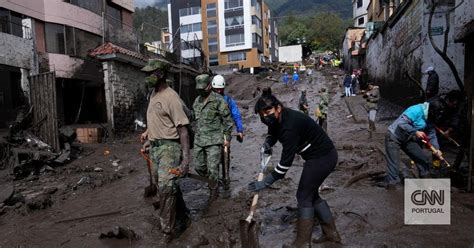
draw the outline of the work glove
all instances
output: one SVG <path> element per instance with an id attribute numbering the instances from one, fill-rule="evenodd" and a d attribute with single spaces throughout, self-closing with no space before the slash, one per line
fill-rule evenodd
<path id="1" fill-rule="evenodd" d="M 248 188 L 248 190 L 253 192 L 257 192 L 273 184 L 277 179 L 276 179 L 271 173 L 264 177 L 265 178 L 261 181 L 256 181 L 249 183 Z"/>
<path id="2" fill-rule="evenodd" d="M 266 142 L 262 145 L 261 149 L 262 153 L 268 155 L 272 155 L 272 147 Z"/>

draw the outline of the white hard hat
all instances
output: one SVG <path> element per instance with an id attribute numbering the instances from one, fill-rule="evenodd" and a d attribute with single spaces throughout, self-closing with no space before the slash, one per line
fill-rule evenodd
<path id="1" fill-rule="evenodd" d="M 425 71 L 425 73 L 427 73 L 431 71 L 434 71 L 434 67 L 433 66 L 429 66 Z"/>
<path id="2" fill-rule="evenodd" d="M 221 89 L 225 88 L 225 81 L 224 77 L 220 75 L 216 75 L 216 77 L 215 75 L 212 81 L 212 87 L 217 89 Z"/>

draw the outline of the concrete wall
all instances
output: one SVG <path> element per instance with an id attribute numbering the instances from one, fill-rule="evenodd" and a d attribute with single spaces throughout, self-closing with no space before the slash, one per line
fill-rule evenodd
<path id="1" fill-rule="evenodd" d="M 105 93 L 107 105 L 108 125 L 117 132 L 127 132 L 133 130 L 134 126 L 134 121 L 140 114 L 144 119 L 146 116 L 146 112 L 147 102 L 146 97 L 147 91 L 144 82 L 146 75 L 137 68 L 130 65 L 115 61 L 107 61 L 103 63 L 105 89 Z"/>
<path id="2" fill-rule="evenodd" d="M 423 20 L 423 57 L 422 70 L 425 71 L 427 67 L 434 66 L 435 69 L 439 76 L 440 82 L 440 93 L 444 93 L 454 89 L 458 89 L 453 73 L 446 63 L 434 49 L 428 37 L 428 24 L 429 14 L 425 14 Z M 451 28 L 448 37 L 448 46 L 447 53 L 449 57 L 454 63 L 461 78 L 463 77 L 464 73 L 464 44 L 460 43 L 454 43 L 454 26 L 455 18 L 453 13 L 450 17 Z M 432 29 L 439 28 L 446 30 L 446 13 L 440 13 L 438 14 L 434 14 L 432 22 Z M 437 35 L 433 34 L 434 43 L 441 49 L 443 49 L 444 41 L 444 34 Z M 424 74 L 422 78 L 423 85 L 425 88 L 428 75 Z M 435 11 L 443 11 L 447 8 L 440 7 Z"/>
<path id="3" fill-rule="evenodd" d="M 47 54 L 43 54 L 46 56 L 49 63 L 49 69 L 56 72 L 56 78 L 69 78 L 78 79 L 97 82 L 101 82 L 103 78 L 103 75 L 101 71 L 101 67 L 100 63 L 95 60 L 89 59 L 86 60 L 61 54 L 54 54 L 51 53 Z"/>
<path id="4" fill-rule="evenodd" d="M 391 27 L 387 25 L 383 30 L 374 37 L 368 41 L 368 47 L 366 55 L 366 66 L 369 76 L 369 81 L 381 86 L 381 95 L 386 98 L 402 105 L 408 105 L 420 101 L 420 88 L 407 76 L 408 74 L 417 81 L 421 82 L 422 56 L 422 31 L 423 11 L 422 0 L 415 0 L 402 17 Z"/>
<path id="5" fill-rule="evenodd" d="M 414 103 L 422 100 L 419 87 L 415 84 L 414 80 L 422 83 L 422 87 L 425 88 L 427 75 L 422 74 L 428 66 L 433 65 L 438 73 L 440 78 L 440 94 L 444 93 L 457 88 L 452 72 L 442 58 L 436 53 L 432 47 L 428 37 L 428 20 L 427 7 L 423 0 L 415 0 L 407 7 L 398 21 L 388 20 L 393 25 L 386 25 L 376 36 L 369 40 L 366 61 L 366 65 L 369 75 L 369 79 L 377 84 L 381 85 L 381 94 L 393 101 L 405 105 Z M 459 72 L 463 75 L 464 48 L 462 44 L 455 44 L 453 41 L 453 32 L 451 28 L 449 35 L 448 55 L 454 62 Z M 444 17 L 444 13 L 435 14 L 432 27 L 445 27 Z M 434 36 L 435 41 L 442 49 L 443 35 Z M 454 22 L 454 17 L 452 17 L 450 22 Z"/>
<path id="6" fill-rule="evenodd" d="M 278 50 L 279 56 L 279 58 L 278 58 L 280 62 L 289 62 L 287 63 L 294 62 L 298 62 L 302 60 L 303 52 L 302 46 L 300 45 L 295 45 L 293 46 L 280 46 Z"/>
<path id="7" fill-rule="evenodd" d="M 26 39 L 5 33 L 0 33 L 0 64 L 8 65 L 10 66 L 28 69 L 33 71 L 37 70 L 35 63 L 34 48 L 34 42 L 30 39 Z"/>

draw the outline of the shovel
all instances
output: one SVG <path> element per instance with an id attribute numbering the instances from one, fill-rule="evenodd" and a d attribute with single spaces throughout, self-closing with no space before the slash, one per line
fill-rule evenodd
<path id="1" fill-rule="evenodd" d="M 151 166 L 152 162 L 147 153 L 145 149 L 141 149 L 140 152 L 141 154 L 145 159 L 147 163 L 147 167 L 149 174 L 149 179 L 150 185 L 146 187 L 145 188 L 144 197 L 152 197 L 157 195 L 157 187 L 155 183 L 153 181 L 153 177 L 152 170 Z"/>
<path id="2" fill-rule="evenodd" d="M 241 244 L 242 248 L 256 248 L 260 247 L 258 239 L 258 225 L 253 219 L 257 206 L 259 195 L 257 191 L 254 196 L 252 202 L 249 215 L 246 219 L 239 221 L 240 228 Z M 261 159 L 260 170 L 257 181 L 262 181 L 264 176 L 264 171 L 267 166 L 269 161 L 270 161 L 271 155 L 265 155 L 262 150 L 261 155 Z"/>

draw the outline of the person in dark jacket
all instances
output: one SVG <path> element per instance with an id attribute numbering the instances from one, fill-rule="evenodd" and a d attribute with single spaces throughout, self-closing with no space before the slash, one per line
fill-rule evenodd
<path id="1" fill-rule="evenodd" d="M 351 75 L 346 75 L 345 79 L 344 77 L 343 85 L 345 89 L 345 96 L 347 96 L 347 97 L 352 95 L 351 89 L 352 83 L 352 79 Z"/>
<path id="2" fill-rule="evenodd" d="M 297 225 L 297 234 L 294 242 L 282 247 L 305 247 L 310 246 L 314 220 L 315 215 L 321 224 L 323 236 L 312 241 L 318 243 L 327 241 L 340 242 L 340 237 L 335 225 L 334 219 L 328 204 L 319 196 L 318 189 L 323 182 L 334 169 L 338 160 L 338 154 L 332 141 L 319 125 L 309 116 L 300 112 L 284 107 L 276 97 L 270 94 L 264 94 L 257 102 L 255 106 L 255 112 L 259 114 L 262 122 L 268 126 L 268 134 L 262 147 L 264 153 L 271 154 L 273 146 L 279 141 L 282 145 L 283 149 L 280 161 L 273 171 L 261 181 L 256 181 L 249 184 L 249 191 L 259 191 L 271 185 L 276 181 L 283 178 L 291 166 L 296 155 L 299 154 L 305 161 L 298 187 L 296 197 L 297 197 L 299 218 Z"/>
<path id="3" fill-rule="evenodd" d="M 439 89 L 439 77 L 435 70 L 433 66 L 429 66 L 426 71 L 424 72 L 428 74 L 428 76 L 426 88 L 426 95 L 427 99 L 433 98 L 434 97 L 438 95 Z"/>

